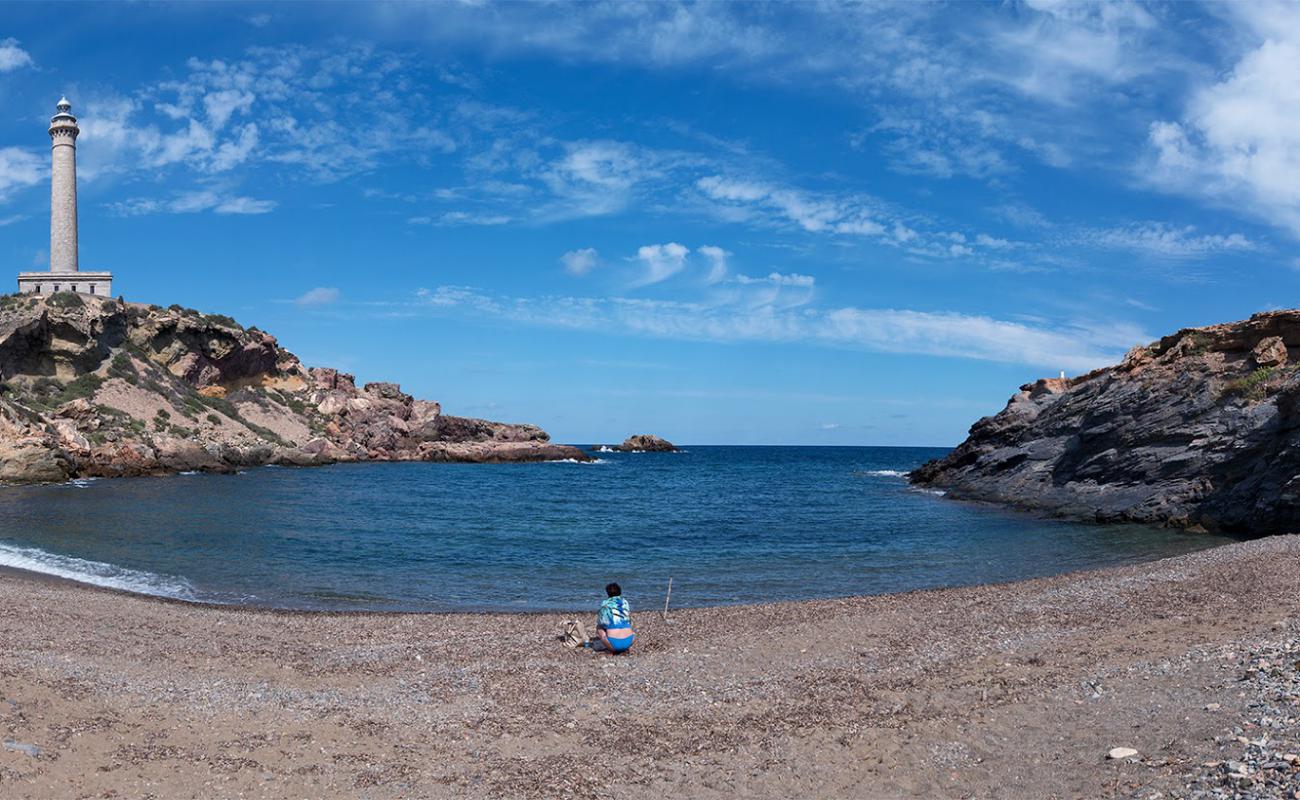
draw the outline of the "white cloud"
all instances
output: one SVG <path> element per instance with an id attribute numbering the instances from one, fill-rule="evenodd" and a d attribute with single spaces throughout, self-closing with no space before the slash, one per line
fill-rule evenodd
<path id="1" fill-rule="evenodd" d="M 32 65 L 33 61 L 29 53 L 20 47 L 20 42 L 15 38 L 0 39 L 0 73 L 13 71 L 23 67 Z"/>
<path id="2" fill-rule="evenodd" d="M 883 352 L 974 359 L 1029 365 L 1053 372 L 1059 369 L 1081 372 L 1114 362 L 1133 344 L 1151 340 L 1141 329 L 1130 324 L 1096 322 L 1033 324 L 962 313 L 889 309 L 787 307 L 779 303 L 728 302 L 708 303 L 621 298 L 557 297 L 494 297 L 466 287 L 443 287 L 418 293 L 417 304 L 440 312 L 488 316 L 524 324 L 673 339 L 719 342 L 791 342 Z"/>
<path id="3" fill-rule="evenodd" d="M 660 282 L 680 272 L 685 266 L 689 249 L 675 242 L 660 244 L 643 246 L 638 249 L 636 258 L 644 268 L 644 273 L 635 284 L 644 286 Z"/>
<path id="4" fill-rule="evenodd" d="M 801 287 L 812 287 L 815 283 L 815 277 L 796 273 L 784 274 L 775 271 L 764 277 L 756 278 L 740 274 L 736 275 L 734 280 L 742 285 L 765 284 L 770 284 L 778 286 Z"/>
<path id="5" fill-rule="evenodd" d="M 472 226 L 493 226 L 506 224 L 512 221 L 511 217 L 503 214 L 483 213 L 457 210 L 443 212 L 435 216 L 423 215 L 408 217 L 407 222 L 414 225 L 428 225 L 446 227 L 471 225 Z"/>
<path id="6" fill-rule="evenodd" d="M 300 306 L 316 306 L 332 304 L 338 301 L 342 295 L 338 288 L 330 287 L 316 287 L 306 292 L 294 300 L 294 303 Z"/>
<path id="7" fill-rule="evenodd" d="M 257 215 L 269 213 L 278 206 L 275 201 L 239 196 L 225 199 L 215 204 L 214 211 L 219 214 Z"/>
<path id="8" fill-rule="evenodd" d="M 946 232 L 921 233 L 895 217 L 897 213 L 875 198 L 860 194 L 840 195 L 812 192 L 750 180 L 737 180 L 716 174 L 697 179 L 695 186 L 707 200 L 716 202 L 724 209 L 741 209 L 740 218 L 764 217 L 774 224 L 792 224 L 809 233 L 867 237 L 886 245 L 905 247 L 917 255 L 944 258 L 971 255 L 972 251 L 961 244 L 951 245 L 946 243 L 954 235 Z"/>
<path id="9" fill-rule="evenodd" d="M 728 258 L 733 254 L 719 247 L 710 245 L 703 245 L 696 250 L 704 256 L 709 263 L 709 271 L 705 279 L 708 284 L 718 284 L 726 278 L 728 270 Z"/>
<path id="10" fill-rule="evenodd" d="M 272 15 L 268 13 L 259 13 L 245 17 L 245 21 L 252 26 L 260 28 L 265 27 L 273 21 Z"/>
<path id="11" fill-rule="evenodd" d="M 166 199 L 150 198 L 133 198 L 109 204 L 107 208 L 117 216 L 137 216 L 163 213 L 186 214 L 210 211 L 218 214 L 243 215 L 256 215 L 270 213 L 278 206 L 274 201 L 241 196 L 225 195 L 212 190 L 198 190 L 178 194 Z"/>
<path id="12" fill-rule="evenodd" d="M 36 184 L 43 180 L 47 173 L 46 160 L 29 151 L 15 147 L 2 147 L 0 151 L 0 201 L 5 200 L 12 191 Z"/>
<path id="13" fill-rule="evenodd" d="M 598 265 L 598 254 L 595 248 L 589 247 L 565 252 L 560 259 L 566 271 L 570 274 L 577 276 L 585 275 Z"/>
<path id="14" fill-rule="evenodd" d="M 1231 6 L 1243 35 L 1253 42 L 1227 74 L 1194 90 L 1179 121 L 1155 121 L 1149 128 L 1150 159 L 1141 165 L 1141 176 L 1162 188 L 1229 206 L 1240 206 L 1300 238 L 1300 79 L 1300 5 L 1260 3 Z"/>
<path id="15" fill-rule="evenodd" d="M 11 215 L 3 217 L 0 217 L 0 227 L 4 227 L 21 221 L 27 218 L 27 215 L 19 214 L 17 215 Z"/>
<path id="16" fill-rule="evenodd" d="M 1084 242 L 1107 248 L 1131 251 L 1154 257 L 1173 259 L 1193 259 L 1233 252 L 1248 252 L 1256 249 L 1255 245 L 1240 233 L 1197 235 L 1195 226 L 1178 227 L 1156 222 L 1143 222 L 1116 228 L 1087 232 L 1081 237 Z"/>

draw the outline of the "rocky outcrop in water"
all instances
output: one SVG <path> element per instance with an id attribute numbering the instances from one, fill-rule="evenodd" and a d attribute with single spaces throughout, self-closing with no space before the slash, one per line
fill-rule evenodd
<path id="1" fill-rule="evenodd" d="M 657 436 L 643 434 L 628 437 L 617 449 L 624 452 L 675 452 L 679 449 L 670 442 Z"/>
<path id="2" fill-rule="evenodd" d="M 207 315 L 177 306 L 165 308 L 66 293 L 48 296 L 0 295 L 0 482 L 62 481 L 71 477 L 163 474 L 187 470 L 226 471 L 263 464 L 317 465 L 342 461 L 395 460 L 490 462 L 587 459 L 579 449 L 550 443 L 546 432 L 532 425 L 516 425 L 445 415 L 438 403 L 413 398 L 393 383 L 370 383 L 358 388 L 352 376 L 332 369 L 309 369 L 268 334 L 221 315 Z"/>
<path id="3" fill-rule="evenodd" d="M 909 476 L 916 485 L 945 489 L 951 497 L 993 501 L 1064 516 L 1101 521 L 1129 521 L 1219 531 L 1261 534 L 1300 531 L 1300 364 L 1300 310 L 1257 314 L 1246 321 L 1185 330 L 1129 352 L 1121 364 L 1071 379 L 1045 379 L 1023 386 L 1000 413 L 974 423 L 968 439 L 946 457 L 918 468 Z"/>

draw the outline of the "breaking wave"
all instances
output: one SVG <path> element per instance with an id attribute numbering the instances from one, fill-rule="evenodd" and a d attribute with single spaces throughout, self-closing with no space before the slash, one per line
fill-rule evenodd
<path id="1" fill-rule="evenodd" d="M 135 570 L 107 563 L 54 554 L 37 548 L 0 544 L 0 566 L 4 566 L 54 576 L 88 584 L 138 593 L 193 601 L 198 599 L 191 584 L 183 578 Z"/>
<path id="2" fill-rule="evenodd" d="M 861 473 L 865 475 L 875 477 L 905 477 L 908 472 L 897 470 L 884 469 L 880 470 L 869 470 Z"/>

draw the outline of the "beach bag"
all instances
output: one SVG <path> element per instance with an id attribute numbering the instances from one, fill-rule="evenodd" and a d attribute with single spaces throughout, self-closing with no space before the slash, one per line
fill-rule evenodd
<path id="1" fill-rule="evenodd" d="M 588 640 L 585 629 L 581 622 L 577 620 L 569 620 L 565 625 L 563 639 L 565 646 L 573 649 L 583 646 Z"/>

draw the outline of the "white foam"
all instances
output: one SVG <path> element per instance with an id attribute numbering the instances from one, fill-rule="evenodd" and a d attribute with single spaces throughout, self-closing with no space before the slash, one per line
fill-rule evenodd
<path id="1" fill-rule="evenodd" d="M 603 459 L 598 458 L 590 460 L 581 460 L 573 458 L 555 459 L 546 461 L 542 463 L 561 464 L 574 464 L 593 465 L 610 463 Z"/>
<path id="2" fill-rule="evenodd" d="M 603 445 L 596 448 L 595 452 L 605 453 L 609 453 L 620 452 L 615 448 L 607 446 Z"/>
<path id="3" fill-rule="evenodd" d="M 156 574 L 127 568 L 107 563 L 60 555 L 33 548 L 0 544 L 0 565 L 59 577 L 87 584 L 151 595 L 157 595 L 187 600 L 196 600 L 192 585 L 183 578 Z"/>
<path id="4" fill-rule="evenodd" d="M 886 470 L 873 470 L 865 471 L 865 475 L 877 477 L 905 477 L 908 473 L 905 471 L 893 470 L 884 469 Z"/>
<path id="5" fill-rule="evenodd" d="M 83 477 L 69 480 L 63 485 L 71 486 L 77 488 L 86 488 L 96 481 L 101 479 L 97 477 Z"/>

